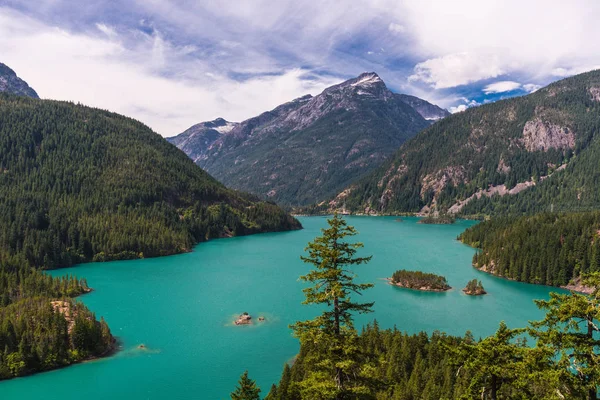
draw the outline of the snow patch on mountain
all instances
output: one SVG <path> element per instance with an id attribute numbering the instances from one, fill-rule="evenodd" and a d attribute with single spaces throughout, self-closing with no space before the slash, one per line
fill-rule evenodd
<path id="1" fill-rule="evenodd" d="M 237 125 L 236 123 L 227 122 L 225 125 L 215 127 L 211 128 L 222 134 L 224 134 L 229 132 L 234 129 Z"/>
<path id="2" fill-rule="evenodd" d="M 365 73 L 360 76 L 358 81 L 355 82 L 351 84 L 352 87 L 359 86 L 366 86 L 382 82 L 381 78 L 376 74 L 374 73 Z"/>

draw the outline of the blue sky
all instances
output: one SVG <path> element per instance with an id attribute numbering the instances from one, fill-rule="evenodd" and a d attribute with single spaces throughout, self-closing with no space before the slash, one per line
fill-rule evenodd
<path id="1" fill-rule="evenodd" d="M 10 66 L 44 98 L 70 100 L 122 113 L 143 121 L 165 137 L 175 135 L 195 123 L 220 117 L 233 121 L 243 120 L 307 93 L 316 94 L 328 86 L 367 71 L 376 71 L 393 91 L 419 96 L 454 112 L 501 98 L 525 94 L 560 78 L 600 67 L 600 2 L 576 0 L 570 2 L 549 0 L 459 1 L 323 0 L 319 1 L 289 0 L 266 1 L 84 0 L 0 0 L 0 61 Z"/>

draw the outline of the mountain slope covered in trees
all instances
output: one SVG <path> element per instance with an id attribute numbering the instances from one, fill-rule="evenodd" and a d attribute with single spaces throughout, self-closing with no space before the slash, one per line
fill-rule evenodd
<path id="1" fill-rule="evenodd" d="M 448 112 L 419 98 L 392 93 L 375 73 L 364 73 L 358 77 L 328 88 L 317 96 L 306 95 L 241 123 L 234 123 L 219 119 L 198 124 L 169 140 L 185 152 L 199 165 L 228 186 L 254 193 L 278 202 L 294 205 L 308 204 L 331 196 L 361 176 L 377 167 L 405 141 L 435 120 L 445 117 Z"/>
<path id="2" fill-rule="evenodd" d="M 432 211 L 469 214 L 484 213 L 531 213 L 548 210 L 580 210 L 600 207 L 600 192 L 596 189 L 600 183 L 600 141 L 597 136 L 600 129 L 600 71 L 593 71 L 556 82 L 529 95 L 480 106 L 453 115 L 431 126 L 403 145 L 392 159 L 374 172 L 338 194 L 334 200 L 320 205 L 321 209 L 345 207 L 354 212 L 373 212 L 382 213 Z"/>
<path id="3" fill-rule="evenodd" d="M 196 243 L 211 238 L 299 228 L 298 222 L 276 206 L 228 189 L 195 165 L 181 152 L 139 122 L 113 113 L 64 102 L 34 100 L 30 98 L 2 95 L 0 99 L 0 237 L 0 261 L 20 263 L 47 268 L 66 266 L 86 261 L 158 256 L 187 251 Z"/>

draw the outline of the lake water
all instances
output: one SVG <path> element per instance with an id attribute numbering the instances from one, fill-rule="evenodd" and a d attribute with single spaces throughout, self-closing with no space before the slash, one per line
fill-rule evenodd
<path id="1" fill-rule="evenodd" d="M 98 317 L 104 316 L 115 335 L 121 340 L 123 349 L 112 357 L 0 383 L 0 399 L 228 399 L 240 375 L 247 369 L 266 394 L 271 384 L 278 381 L 284 363 L 292 358 L 298 350 L 297 340 L 292 337 L 288 325 L 300 319 L 312 318 L 318 310 L 300 304 L 304 298 L 298 277 L 310 268 L 299 260 L 306 243 L 316 237 L 327 220 L 321 217 L 301 217 L 305 229 L 300 231 L 260 235 L 212 241 L 198 245 L 192 253 L 153 259 L 89 264 L 52 272 L 56 274 L 74 273 L 86 278 L 95 291 L 80 298 Z M 383 328 L 394 327 L 410 332 L 441 330 L 451 334 L 462 335 L 470 329 L 476 337 L 493 334 L 503 319 L 511 327 L 524 327 L 528 320 L 540 319 L 542 314 L 533 303 L 533 299 L 547 298 L 552 288 L 512 282 L 490 276 L 470 267 L 474 250 L 456 241 L 456 236 L 474 222 L 460 221 L 453 225 L 420 225 L 416 218 L 374 217 L 349 217 L 347 221 L 361 232 L 356 238 L 365 244 L 363 255 L 373 254 L 372 262 L 356 269 L 360 281 L 374 283 L 375 287 L 364 293 L 364 301 L 375 301 L 374 313 L 357 318 L 357 329 L 376 318 Z M 445 275 L 453 289 L 444 293 L 425 293 L 391 287 L 383 279 L 398 269 L 415 269 Z M 460 290 L 473 278 L 480 279 L 490 295 L 479 297 L 466 296 Z M 266 322 L 249 326 L 233 326 L 235 316 L 245 311 L 254 316 L 265 315 Z M 141 344 L 147 347 L 143 351 L 136 348 Z"/>

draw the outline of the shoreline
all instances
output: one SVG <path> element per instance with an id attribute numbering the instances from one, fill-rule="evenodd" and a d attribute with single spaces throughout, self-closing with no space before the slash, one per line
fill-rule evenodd
<path id="1" fill-rule="evenodd" d="M 518 282 L 532 285 L 541 286 L 566 290 L 577 293 L 581 294 L 590 295 L 594 289 L 580 285 L 577 281 L 572 284 L 570 283 L 566 285 L 560 286 L 549 285 L 537 283 L 522 281 L 512 278 L 496 274 L 487 270 L 487 265 L 484 265 L 480 268 L 473 264 L 470 265 L 476 270 L 487 274 L 492 276 L 514 282 Z M 457 240 L 463 244 L 468 246 L 473 249 L 477 251 L 482 251 L 482 249 L 474 247 L 464 241 L 457 238 Z"/>
<path id="2" fill-rule="evenodd" d="M 370 213 L 350 212 L 345 213 L 339 213 L 340 215 L 345 216 L 351 216 L 384 217 L 412 217 L 423 218 L 428 217 L 431 215 L 418 212 L 404 212 L 382 213 Z M 289 213 L 294 217 L 314 217 L 333 216 L 333 212 L 329 211 L 324 212 L 312 213 Z M 456 220 L 470 220 L 481 221 L 487 218 L 489 216 L 476 214 L 474 215 L 455 215 Z"/>
<path id="3" fill-rule="evenodd" d="M 9 381 L 20 378 L 25 378 L 40 374 L 66 369 L 72 366 L 96 361 L 100 360 L 107 359 L 115 355 L 122 350 L 121 346 L 122 342 L 118 338 L 113 336 L 113 343 L 106 351 L 99 355 L 92 356 L 76 361 L 72 362 L 68 364 L 57 366 L 47 369 L 35 371 L 30 372 L 22 375 L 10 377 L 11 378 L 0 379 L 0 385 L 4 382 Z"/>
<path id="4" fill-rule="evenodd" d="M 465 289 L 463 289 L 462 292 L 466 295 L 475 297 L 477 296 L 481 296 L 489 294 L 484 290 L 483 291 L 478 293 L 479 292 L 472 292 L 468 291 Z"/>
<path id="5" fill-rule="evenodd" d="M 592 289 L 587 288 L 577 285 L 572 285 L 570 284 L 562 286 L 556 286 L 530 282 L 522 281 L 512 278 L 496 274 L 492 272 L 485 270 L 485 266 L 479 268 L 472 264 L 472 268 L 483 273 L 485 273 L 494 277 L 506 280 L 508 281 L 521 283 L 530 285 L 541 286 L 549 288 L 568 290 L 576 293 L 583 294 L 590 294 Z M 470 247 L 472 247 L 462 241 L 460 242 Z M 582 289 L 575 289 L 579 287 Z"/>

